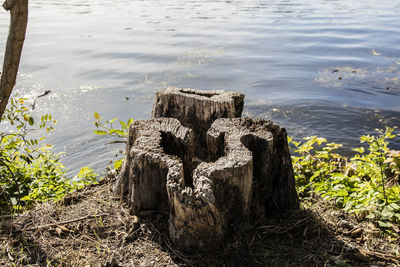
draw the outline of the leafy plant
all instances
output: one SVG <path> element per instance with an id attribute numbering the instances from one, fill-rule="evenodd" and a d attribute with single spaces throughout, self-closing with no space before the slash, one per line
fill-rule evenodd
<path id="1" fill-rule="evenodd" d="M 27 99 L 23 98 L 20 98 L 11 100 L 2 118 L 2 123 L 8 130 L 0 132 L 0 202 L 1 206 L 0 211 L 8 213 L 18 212 L 30 207 L 39 201 L 46 201 L 52 199 L 59 199 L 69 192 L 79 188 L 86 184 L 96 182 L 96 177 L 86 168 L 86 173 L 78 176 L 74 181 L 65 176 L 66 170 L 59 160 L 61 155 L 51 152 L 52 146 L 47 144 L 43 144 L 45 137 L 35 138 L 38 130 L 49 132 L 53 130 L 53 126 L 57 123 L 50 114 L 46 114 L 40 118 L 39 123 L 34 120 L 25 104 Z"/>
<path id="2" fill-rule="evenodd" d="M 398 176 L 398 168 L 399 152 L 391 151 L 388 147 L 388 140 L 395 137 L 394 128 L 386 128 L 385 131 L 377 130 L 379 135 L 365 135 L 360 137 L 360 141 L 364 146 L 354 149 L 357 154 L 349 159 L 334 152 L 343 145 L 332 143 L 327 143 L 327 139 L 314 136 L 305 138 L 303 143 L 290 140 L 294 154 L 292 158 L 299 195 L 304 199 L 308 199 L 312 194 L 316 194 L 335 203 L 341 209 L 354 214 L 359 218 L 372 220 L 380 227 L 393 232 L 394 225 L 400 223 L 400 186 L 396 183 L 389 184 L 389 179 Z"/>
<path id="3" fill-rule="evenodd" d="M 333 151 L 343 146 L 341 144 L 331 143 L 327 143 L 327 139 L 314 136 L 304 138 L 305 142 L 304 143 L 293 141 L 290 137 L 289 142 L 294 145 L 293 150 L 297 156 L 292 156 L 293 165 L 295 170 L 298 193 L 303 197 L 309 196 L 314 184 L 325 181 L 327 179 L 334 173 L 340 172 L 343 168 L 343 165 L 346 159 Z"/>
<path id="4" fill-rule="evenodd" d="M 118 121 L 121 126 L 121 128 L 119 129 L 115 129 L 113 125 L 113 123 L 119 118 L 115 118 L 110 120 L 102 121 L 102 117 L 96 112 L 95 111 L 94 116 L 96 120 L 93 124 L 100 130 L 95 130 L 94 133 L 98 135 L 104 135 L 115 136 L 120 138 L 124 138 L 127 136 L 129 127 L 133 122 L 133 119 L 131 118 L 126 122 L 124 122 L 120 120 Z"/>
<path id="5" fill-rule="evenodd" d="M 96 112 L 95 112 L 93 117 L 97 120 L 93 123 L 99 130 L 92 131 L 96 134 L 99 135 L 112 136 L 116 137 L 120 139 L 125 139 L 127 138 L 130 125 L 134 122 L 133 118 L 129 118 L 127 122 L 126 122 L 119 120 L 120 128 L 118 129 L 113 127 L 115 126 L 112 124 L 118 120 L 118 118 L 116 118 L 109 120 L 102 121 L 102 117 Z M 113 163 L 113 169 L 118 171 L 121 167 L 123 163 L 123 158 L 120 158 L 115 161 L 109 163 Z M 115 143 L 124 143 L 127 141 L 123 140 L 116 140 L 118 141 L 111 142 L 108 144 Z M 121 154 L 124 151 L 120 151 Z"/>

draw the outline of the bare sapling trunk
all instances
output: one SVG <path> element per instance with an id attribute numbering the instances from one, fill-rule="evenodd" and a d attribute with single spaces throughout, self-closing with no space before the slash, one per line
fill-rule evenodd
<path id="1" fill-rule="evenodd" d="M 0 89 L 0 122 L 15 84 L 19 66 L 21 55 L 26 32 L 28 17 L 28 0 L 6 0 L 3 5 L 4 9 L 10 12 L 11 15 L 9 32 L 4 56 L 3 69 L 1 74 Z"/>

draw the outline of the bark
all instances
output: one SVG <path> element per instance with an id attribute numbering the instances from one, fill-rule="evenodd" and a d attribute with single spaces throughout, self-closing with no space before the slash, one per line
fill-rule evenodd
<path id="1" fill-rule="evenodd" d="M 22 51 L 24 41 L 26 32 L 28 17 L 28 0 L 6 0 L 3 5 L 4 9 L 10 11 L 11 17 L 9 30 L 4 57 L 3 68 L 0 83 L 0 121 L 8 102 L 10 96 L 15 85 Z"/>
<path id="2" fill-rule="evenodd" d="M 183 187 L 192 185 L 191 174 L 191 165 L 193 154 L 193 135 L 191 130 L 181 125 L 178 120 L 171 118 L 165 119 L 142 120 L 136 121 L 130 126 L 125 158 L 121 171 L 113 188 L 114 193 L 118 195 L 127 194 L 132 207 L 137 211 L 157 208 L 163 202 L 165 206 L 167 196 L 166 188 L 166 175 L 178 175 L 178 181 Z M 170 174 L 169 169 L 173 170 Z"/>
<path id="3" fill-rule="evenodd" d="M 214 121 L 205 133 L 205 149 L 199 153 L 207 152 L 207 161 L 199 162 L 195 131 L 183 126 L 183 122 L 193 125 L 206 124 L 209 117 L 204 115 L 214 113 L 217 109 L 211 110 L 196 109 L 202 115 L 192 116 L 192 121 L 185 118 L 183 114 L 187 114 L 188 107 L 201 107 L 208 106 L 214 107 L 223 105 L 210 104 L 210 100 L 197 98 L 203 91 L 194 91 L 197 99 L 193 100 L 193 95 L 173 95 L 158 97 L 153 110 L 153 115 L 161 109 L 168 115 L 180 117 L 181 122 L 174 118 L 161 118 L 135 122 L 130 128 L 125 163 L 114 187 L 115 194 L 126 194 L 131 206 L 135 211 L 161 209 L 167 208 L 169 212 L 169 235 L 176 248 L 188 252 L 215 250 L 221 247 L 227 233 L 232 230 L 231 226 L 242 222 L 249 223 L 256 223 L 271 215 L 293 209 L 297 209 L 299 205 L 294 182 L 294 176 L 285 129 L 265 120 L 245 118 L 221 118 Z"/>
<path id="4" fill-rule="evenodd" d="M 219 119 L 214 122 L 207 133 L 207 143 L 210 152 L 215 154 L 211 156 L 218 159 L 214 164 L 221 162 L 235 162 L 233 168 L 229 184 L 222 185 L 225 188 L 229 188 L 233 184 L 241 189 L 242 200 L 240 204 L 245 207 L 243 213 L 249 215 L 253 223 L 271 215 L 289 210 L 298 208 L 298 199 L 295 187 L 294 173 L 288 143 L 286 130 L 268 120 L 244 118 L 236 118 L 234 119 Z M 237 172 L 245 163 L 239 164 L 241 162 L 246 162 L 250 169 L 246 175 L 238 175 Z M 251 196 L 248 191 L 242 189 L 248 187 L 251 182 Z M 220 180 L 224 175 L 219 174 L 213 180 Z M 248 179 L 250 182 L 243 182 Z M 236 176 L 237 181 L 233 180 Z"/>

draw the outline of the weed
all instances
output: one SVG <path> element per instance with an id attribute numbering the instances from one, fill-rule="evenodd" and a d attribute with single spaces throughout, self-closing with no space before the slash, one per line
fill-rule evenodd
<path id="1" fill-rule="evenodd" d="M 290 140 L 294 154 L 292 157 L 298 191 L 301 198 L 306 202 L 313 193 L 334 202 L 338 208 L 353 214 L 359 219 L 370 220 L 389 234 L 393 234 L 399 230 L 397 226 L 400 222 L 400 186 L 393 182 L 390 186 L 388 181 L 399 175 L 399 153 L 388 149 L 388 140 L 395 137 L 394 129 L 388 127 L 384 130 L 377 130 L 378 135 L 365 135 L 360 137 L 360 142 L 366 145 L 353 150 L 358 153 L 349 159 L 334 152 L 343 145 L 334 143 L 328 143 L 326 139 L 314 136 L 305 138 L 303 143 Z"/>
<path id="2" fill-rule="evenodd" d="M 37 131 L 44 130 L 47 132 L 53 131 L 53 127 L 57 122 L 50 114 L 46 114 L 41 117 L 39 122 L 35 121 L 25 103 L 27 99 L 23 98 L 11 99 L 8 107 L 3 115 L 2 122 L 8 129 L 0 132 L 0 211 L 7 213 L 21 212 L 24 209 L 32 207 L 36 202 L 40 202 L 59 199 L 68 193 L 85 185 L 96 181 L 96 176 L 90 168 L 83 168 L 79 174 L 71 180 L 65 176 L 66 170 L 60 161 L 61 155 L 51 151 L 52 146 L 48 144 L 43 144 L 45 137 L 34 138 L 31 136 L 38 136 Z"/>

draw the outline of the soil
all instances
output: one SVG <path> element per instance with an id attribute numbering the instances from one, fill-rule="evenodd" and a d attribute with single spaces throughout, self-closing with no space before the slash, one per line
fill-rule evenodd
<path id="1" fill-rule="evenodd" d="M 230 232 L 220 250 L 209 253 L 185 254 L 175 249 L 168 237 L 167 221 L 168 211 L 162 210 L 144 212 L 140 214 L 133 214 L 127 207 L 127 203 L 111 193 L 112 179 L 106 178 L 98 184 L 89 186 L 66 196 L 62 201 L 38 204 L 34 209 L 16 217 L 3 216 L 0 220 L 0 266 L 174 266 L 400 266 L 399 245 L 399 238 L 385 234 L 371 223 L 363 221 L 359 222 L 355 217 L 335 209 L 333 205 L 327 203 L 316 197 L 309 207 L 293 211 L 273 217 L 256 225 L 231 226 Z"/>

